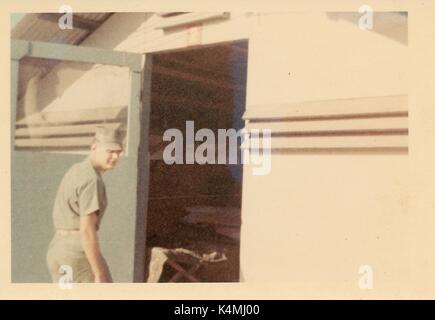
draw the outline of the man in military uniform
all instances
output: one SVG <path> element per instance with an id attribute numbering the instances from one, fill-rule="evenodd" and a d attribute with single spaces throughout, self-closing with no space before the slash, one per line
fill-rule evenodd
<path id="1" fill-rule="evenodd" d="M 47 254 L 47 263 L 53 282 L 59 282 L 65 267 L 72 269 L 72 282 L 112 282 L 111 274 L 104 258 L 101 253 L 97 233 L 107 205 L 107 201 L 104 183 L 100 174 L 115 167 L 122 151 L 122 139 L 119 131 L 98 126 L 90 150 L 90 154 L 84 161 L 74 164 L 64 176 L 57 192 L 53 210 L 53 218 L 55 234 L 49 246 Z"/>

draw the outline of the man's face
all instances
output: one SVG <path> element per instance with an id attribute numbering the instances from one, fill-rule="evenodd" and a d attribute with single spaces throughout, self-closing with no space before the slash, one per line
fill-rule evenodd
<path id="1" fill-rule="evenodd" d="M 115 150 L 108 148 L 107 147 L 103 145 L 95 144 L 92 148 L 94 155 L 95 164 L 96 164 L 99 170 L 101 170 L 105 171 L 113 169 L 116 165 L 121 155 L 122 151 L 123 150 Z"/>

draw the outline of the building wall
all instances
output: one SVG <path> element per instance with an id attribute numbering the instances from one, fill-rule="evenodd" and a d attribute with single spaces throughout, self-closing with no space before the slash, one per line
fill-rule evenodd
<path id="1" fill-rule="evenodd" d="M 248 66 L 248 88 L 247 105 L 267 104 L 378 96 L 402 94 L 407 93 L 407 46 L 400 42 L 376 32 L 360 30 L 357 25 L 346 20 L 334 20 L 324 13 L 292 13 L 290 14 L 277 14 L 261 15 L 257 17 L 250 41 L 250 48 Z M 375 16 L 374 27 L 378 23 Z M 377 19 L 384 19 L 383 15 Z"/>
<path id="2" fill-rule="evenodd" d="M 358 286 L 360 266 L 369 265 L 373 268 L 375 293 L 400 296 L 408 278 L 409 253 L 404 249 L 407 241 L 407 201 L 408 157 L 406 153 L 385 151 L 361 152 L 351 151 L 339 153 L 325 149 L 318 152 L 293 152 L 272 155 L 272 169 L 269 175 L 254 177 L 250 166 L 245 166 L 242 212 L 242 275 L 246 282 L 273 282 L 292 285 L 301 292 L 327 292 L 329 297 L 335 296 L 358 297 L 370 295 L 370 290 L 360 290 Z M 407 94 L 407 45 L 378 33 L 360 30 L 354 22 L 332 20 L 327 15 L 318 13 L 288 14 L 259 16 L 250 43 L 248 74 L 247 105 L 248 111 L 260 105 L 266 108 L 290 102 L 298 102 Z"/>

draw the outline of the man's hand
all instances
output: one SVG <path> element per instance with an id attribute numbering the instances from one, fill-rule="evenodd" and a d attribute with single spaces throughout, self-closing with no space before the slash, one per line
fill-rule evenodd
<path id="1" fill-rule="evenodd" d="M 103 259 L 104 267 L 104 271 L 103 273 L 97 274 L 95 276 L 95 282 L 98 283 L 112 283 L 113 281 L 111 276 L 110 271 L 105 260 Z"/>

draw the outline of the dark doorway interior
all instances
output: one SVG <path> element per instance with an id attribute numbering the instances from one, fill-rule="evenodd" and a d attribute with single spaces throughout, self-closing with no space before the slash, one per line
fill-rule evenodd
<path id="1" fill-rule="evenodd" d="M 146 235 L 147 256 L 146 261 L 146 279 L 161 282 L 199 281 L 204 282 L 234 282 L 239 280 L 240 217 L 242 184 L 242 165 L 239 159 L 237 164 L 178 164 L 168 165 L 163 160 L 162 151 L 169 142 L 163 142 L 162 137 L 165 130 L 172 128 L 179 129 L 186 138 L 186 121 L 194 120 L 195 132 L 203 127 L 213 130 L 217 139 L 217 129 L 239 129 L 243 127 L 242 115 L 245 109 L 248 41 L 239 41 L 210 46 L 152 54 L 151 95 L 151 107 L 149 135 L 150 172 Z M 180 267 L 193 277 L 190 277 L 176 269 Z M 155 254 L 160 247 L 162 252 Z M 160 262 L 164 267 L 159 270 Z"/>

